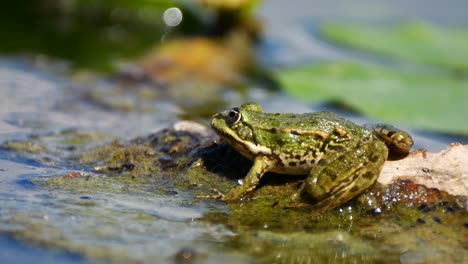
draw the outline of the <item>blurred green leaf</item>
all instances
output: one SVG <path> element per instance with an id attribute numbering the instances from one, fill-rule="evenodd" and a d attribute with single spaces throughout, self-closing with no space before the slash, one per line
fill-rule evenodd
<path id="1" fill-rule="evenodd" d="M 403 124 L 418 128 L 444 132 L 468 135 L 468 124 L 466 117 L 468 110 L 468 82 L 452 79 L 448 76 L 435 74 L 413 73 L 401 70 L 390 69 L 382 66 L 347 63 L 324 63 L 283 70 L 278 73 L 279 80 L 290 95 L 304 101 L 311 102 L 329 101 L 342 103 L 353 108 L 374 119 L 390 123 Z"/>
<path id="2" fill-rule="evenodd" d="M 468 73 L 468 29 L 441 27 L 426 23 L 414 23 L 404 23 L 393 27 L 385 26 L 368 26 L 345 24 L 327 24 L 321 27 L 320 32 L 326 38 L 332 41 L 367 51 L 379 53 L 411 61 L 446 67 L 452 70 Z"/>
<path id="3" fill-rule="evenodd" d="M 0 10 L 0 34 L 4 40 L 0 44 L 0 53 L 5 54 L 43 54 L 52 58 L 60 58 L 72 62 L 76 68 L 91 68 L 104 71 L 112 70 L 116 61 L 132 58 L 140 54 L 142 50 L 146 49 L 159 41 L 164 32 L 163 22 L 161 16 L 163 12 L 173 1 L 169 0 L 153 1 L 146 0 L 132 1 L 114 0 L 92 1 L 88 0 L 70 1 L 53 0 L 49 1 L 33 0 L 27 5 L 21 2 L 7 1 Z"/>

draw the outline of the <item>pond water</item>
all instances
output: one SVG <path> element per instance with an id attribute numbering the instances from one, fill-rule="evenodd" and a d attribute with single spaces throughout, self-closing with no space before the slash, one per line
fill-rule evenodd
<path id="1" fill-rule="evenodd" d="M 94 263 L 105 262 L 172 263 L 259 263 L 275 261 L 279 263 L 357 262 L 385 261 L 385 253 L 389 262 L 414 263 L 445 260 L 462 263 L 467 250 L 466 242 L 461 241 L 456 231 L 466 232 L 467 218 L 460 229 L 459 221 L 448 217 L 443 219 L 458 224 L 456 228 L 440 226 L 437 220 L 420 219 L 439 233 L 426 236 L 421 234 L 428 231 L 417 226 L 413 229 L 381 219 L 386 231 L 392 234 L 391 239 L 379 237 L 380 230 L 371 225 L 353 223 L 352 219 L 342 219 L 338 228 L 314 233 L 297 230 L 284 233 L 269 229 L 266 224 L 262 230 L 248 225 L 232 228 L 217 221 L 198 220 L 213 210 L 222 217 L 229 214 L 230 208 L 222 203 L 194 201 L 193 193 L 169 184 L 154 186 L 154 182 L 138 181 L 129 185 L 125 180 L 100 175 L 71 183 L 76 186 L 53 185 L 56 176 L 66 175 L 77 168 L 44 162 L 56 158 L 52 154 L 39 162 L 32 156 L 13 155 L 5 149 L 0 149 L 0 261 L 4 263 Z M 30 135 L 47 138 L 68 129 L 95 131 L 126 139 L 144 136 L 167 127 L 181 118 L 181 108 L 170 102 L 160 101 L 142 111 L 114 112 L 101 105 L 88 104 L 77 91 L 85 86 L 105 90 L 108 84 L 107 80 L 84 84 L 71 79 L 63 71 L 61 62 L 32 63 L 17 57 L 2 57 L 0 61 L 0 143 L 12 140 L 30 139 Z M 275 67 L 294 65 L 317 59 L 359 59 L 360 55 L 327 43 L 315 35 L 315 25 L 325 21 L 352 21 L 366 23 L 389 23 L 395 21 L 420 18 L 448 25 L 468 25 L 468 2 L 459 0 L 435 1 L 349 1 L 270 0 L 263 3 L 258 14 L 265 22 L 265 32 L 258 51 L 261 61 Z M 281 94 L 268 93 L 260 89 L 252 89 L 247 97 L 264 105 L 267 111 L 290 112 L 311 111 L 311 106 L 301 104 Z M 455 141 L 468 143 L 467 138 L 416 131 L 408 128 L 417 143 L 415 147 L 438 151 Z M 415 237 L 402 246 L 396 242 L 404 231 Z M 368 121 L 362 117 L 343 112 L 348 117 L 360 124 Z M 426 238 L 445 239 L 446 246 L 438 246 L 438 242 L 419 241 Z M 325 250 L 314 259 L 309 251 Z M 375 247 L 375 243 L 388 243 L 388 248 L 384 246 Z M 44 139 L 51 144 L 62 139 Z M 140 101 L 133 104 L 146 106 L 146 101 Z M 418 251 L 417 243 L 427 248 Z"/>

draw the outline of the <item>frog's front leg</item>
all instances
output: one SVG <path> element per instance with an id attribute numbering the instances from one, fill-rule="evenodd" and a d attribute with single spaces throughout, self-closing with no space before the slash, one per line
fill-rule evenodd
<path id="1" fill-rule="evenodd" d="M 268 169 L 268 158 L 263 156 L 259 156 L 254 159 L 253 165 L 245 178 L 240 181 L 240 185 L 233 188 L 226 194 L 221 197 L 221 200 L 226 201 L 236 201 L 246 194 L 252 191 L 257 187 L 259 183 L 261 178 Z"/>
<path id="2" fill-rule="evenodd" d="M 261 156 L 255 158 L 253 165 L 246 177 L 242 179 L 240 185 L 233 188 L 226 194 L 222 194 L 220 191 L 214 190 L 219 194 L 215 195 L 208 195 L 198 196 L 199 198 L 212 199 L 219 199 L 225 201 L 238 201 L 243 196 L 248 193 L 254 190 L 259 183 L 261 178 L 268 169 L 268 158 Z"/>
<path id="3" fill-rule="evenodd" d="M 322 158 L 317 165 L 312 170 L 301 188 L 301 197 L 306 200 L 312 203 L 312 215 L 317 215 L 343 204 L 363 192 L 374 184 L 388 155 L 388 150 L 383 142 L 377 141 L 358 142 L 358 145 L 343 153 L 330 153 Z"/>

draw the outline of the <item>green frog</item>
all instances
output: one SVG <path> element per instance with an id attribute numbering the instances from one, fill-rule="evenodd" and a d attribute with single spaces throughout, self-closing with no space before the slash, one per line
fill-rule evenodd
<path id="1" fill-rule="evenodd" d="M 233 188 L 226 194 L 208 196 L 204 198 L 216 198 L 225 201 L 238 201 L 257 187 L 263 175 L 267 172 L 290 175 L 308 175 L 301 185 L 297 197 L 314 207 L 315 211 L 320 213 L 331 209 L 343 204 L 372 186 L 376 181 L 390 150 L 391 153 L 402 155 L 408 154 L 413 144 L 411 135 L 392 126 L 383 124 L 364 126 L 357 125 L 331 112 L 320 112 L 300 114 L 265 113 L 258 103 L 247 103 L 240 106 L 215 114 L 211 120 L 211 126 L 218 135 L 244 156 L 253 161 L 253 165 L 245 178 L 239 181 L 239 185 Z"/>

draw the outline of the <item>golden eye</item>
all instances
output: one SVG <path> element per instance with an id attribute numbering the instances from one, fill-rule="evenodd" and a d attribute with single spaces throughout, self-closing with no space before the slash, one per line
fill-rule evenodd
<path id="1" fill-rule="evenodd" d="M 230 109 L 226 118 L 226 123 L 229 125 L 233 125 L 240 121 L 242 116 L 240 112 L 239 113 L 239 108 L 232 108 L 231 111 Z"/>

